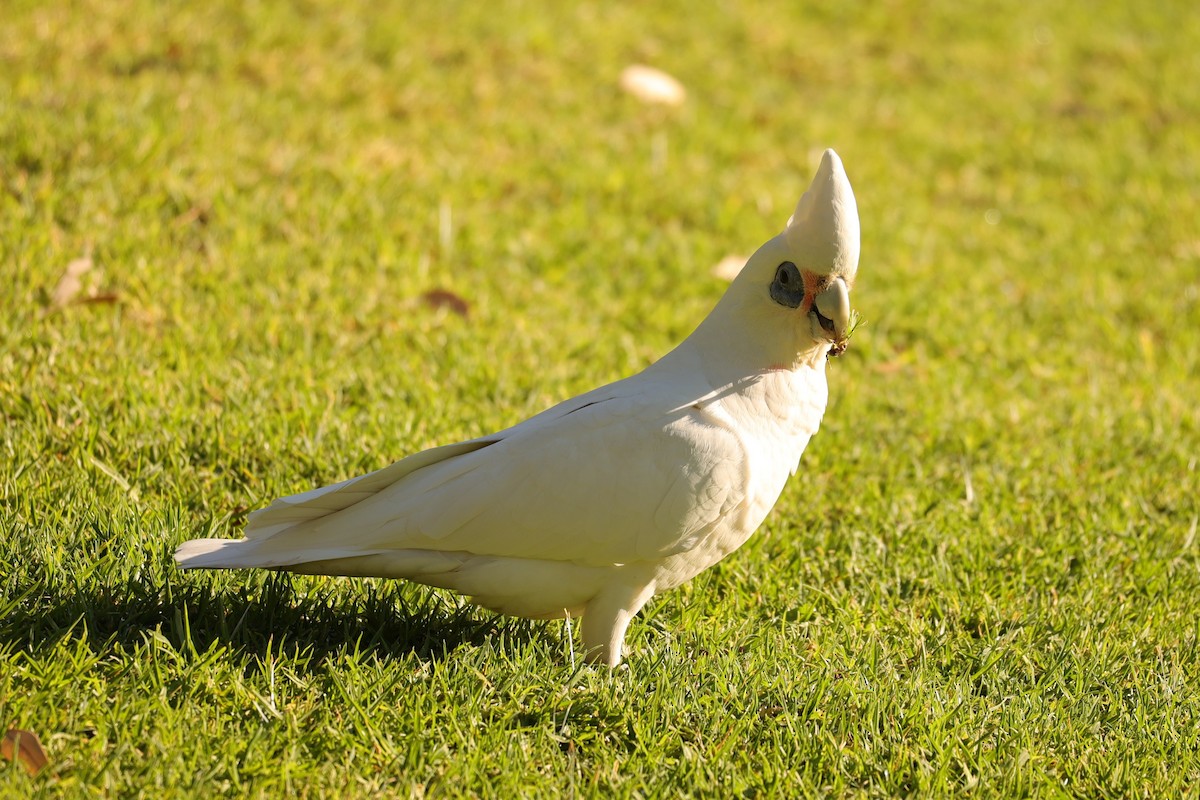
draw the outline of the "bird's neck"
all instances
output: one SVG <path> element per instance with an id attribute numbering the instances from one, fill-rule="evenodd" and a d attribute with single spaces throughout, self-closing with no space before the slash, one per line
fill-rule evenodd
<path id="1" fill-rule="evenodd" d="M 762 357 L 762 347 L 747 346 L 745 339 L 733 337 L 720 324 L 702 325 L 691 336 L 651 368 L 687 378 L 678 382 L 687 388 L 685 403 L 706 408 L 713 404 L 731 419 L 738 420 L 741 431 L 796 455 L 820 425 L 828 399 L 825 365 L 828 346 L 812 346 L 783 360 L 778 356 Z M 791 471 L 795 466 L 794 460 L 787 467 Z"/>
<path id="2" fill-rule="evenodd" d="M 758 376 L 779 372 L 812 371 L 824 372 L 829 347 L 828 342 L 814 342 L 811 333 L 811 324 L 807 317 L 798 315 L 792 310 L 762 310 L 760 305 L 739 302 L 735 295 L 727 294 L 695 331 L 676 348 L 680 356 L 697 362 L 713 387 L 724 386 Z"/>

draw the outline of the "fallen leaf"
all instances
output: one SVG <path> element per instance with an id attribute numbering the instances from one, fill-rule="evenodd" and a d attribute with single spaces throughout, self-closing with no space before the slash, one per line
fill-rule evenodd
<path id="1" fill-rule="evenodd" d="M 179 227 L 185 227 L 194 224 L 203 227 L 209 223 L 210 217 L 210 211 L 205 207 L 193 205 L 180 214 L 173 220 L 173 224 Z"/>
<path id="2" fill-rule="evenodd" d="M 619 84 L 622 89 L 645 103 L 678 106 L 686 100 L 686 90 L 678 80 L 664 71 L 644 65 L 630 65 L 620 73 Z"/>
<path id="3" fill-rule="evenodd" d="M 92 269 L 93 263 L 89 257 L 83 257 L 70 262 L 52 293 L 50 298 L 52 307 L 61 307 L 67 305 L 76 297 L 83 287 L 82 276 Z"/>
<path id="4" fill-rule="evenodd" d="M 730 254 L 723 258 L 713 266 L 711 272 L 714 277 L 729 281 L 733 280 L 740 272 L 748 260 L 747 256 L 736 254 Z"/>
<path id="5" fill-rule="evenodd" d="M 7 760 L 18 759 L 31 775 L 35 775 L 48 765 L 48 759 L 37 736 L 32 732 L 16 728 L 10 728 L 0 743 L 0 755 Z"/>
<path id="6" fill-rule="evenodd" d="M 119 293 L 114 291 L 109 291 L 105 292 L 97 292 L 91 295 L 90 293 L 78 302 L 88 304 L 114 304 L 120 302 L 121 298 Z"/>
<path id="7" fill-rule="evenodd" d="M 425 304 L 434 309 L 447 308 L 464 318 L 469 316 L 470 304 L 459 295 L 451 291 L 439 288 L 426 291 L 421 297 Z"/>
<path id="8" fill-rule="evenodd" d="M 906 361 L 884 361 L 871 367 L 876 372 L 888 375 L 898 372 L 903 372 L 912 365 Z"/>

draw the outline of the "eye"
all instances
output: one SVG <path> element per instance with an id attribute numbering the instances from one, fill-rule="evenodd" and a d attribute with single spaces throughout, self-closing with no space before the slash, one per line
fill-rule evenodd
<path id="1" fill-rule="evenodd" d="M 793 262 L 785 261 L 778 266 L 770 288 L 770 296 L 776 303 L 789 308 L 796 308 L 801 305 L 804 297 L 805 287 L 799 270 Z"/>

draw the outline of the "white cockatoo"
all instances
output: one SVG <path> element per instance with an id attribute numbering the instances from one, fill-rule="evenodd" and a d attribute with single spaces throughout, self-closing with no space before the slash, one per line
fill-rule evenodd
<path id="1" fill-rule="evenodd" d="M 684 583 L 740 547 L 766 518 L 820 423 L 827 403 L 826 359 L 844 351 L 851 323 L 850 296 L 861 246 L 856 201 L 838 155 L 826 149 L 814 179 L 782 233 L 767 241 L 747 262 L 708 317 L 675 349 L 640 373 L 572 398 L 499 433 L 419 452 L 370 474 L 278 500 L 250 515 L 243 540 L 202 539 L 184 542 L 174 556 L 182 568 L 265 568 L 299 573 L 402 578 L 468 595 L 475 603 L 503 614 L 538 619 L 582 616 L 581 632 L 588 659 L 612 666 L 619 664 L 629 621 L 653 595 Z"/>

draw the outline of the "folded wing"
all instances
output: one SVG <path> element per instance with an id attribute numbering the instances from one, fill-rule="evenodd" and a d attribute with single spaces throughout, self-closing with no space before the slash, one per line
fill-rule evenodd
<path id="1" fill-rule="evenodd" d="M 424 451 L 369 475 L 280 500 L 251 516 L 244 541 L 218 544 L 213 539 L 186 543 L 176 555 L 183 566 L 294 566 L 308 562 L 413 549 L 559 561 L 598 566 L 660 558 L 691 547 L 744 499 L 748 476 L 744 450 L 733 431 L 710 424 L 689 405 L 668 413 L 641 395 L 609 392 L 582 397 L 569 408 L 559 407 L 496 435 Z"/>

